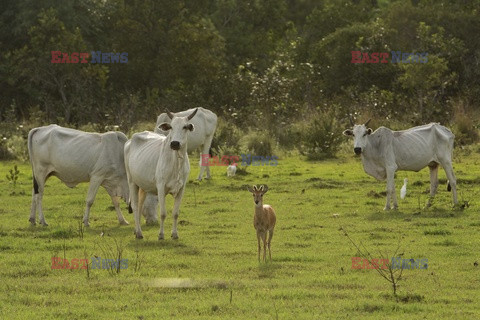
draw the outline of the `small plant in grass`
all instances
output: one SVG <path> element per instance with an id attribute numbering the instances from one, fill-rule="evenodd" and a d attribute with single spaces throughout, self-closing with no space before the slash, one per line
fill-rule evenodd
<path id="1" fill-rule="evenodd" d="M 86 269 L 87 279 L 91 278 L 90 277 L 90 264 L 88 262 L 88 256 L 86 248 L 84 248 L 84 258 L 87 262 L 86 265 Z M 80 224 L 83 226 L 83 225 L 82 221 Z M 83 240 L 83 237 L 82 238 Z"/>
<path id="2" fill-rule="evenodd" d="M 403 271 L 403 267 L 398 269 L 394 268 L 391 260 L 390 260 L 388 255 L 380 253 L 380 258 L 388 260 L 387 266 L 386 270 L 379 267 L 374 268 L 380 276 L 392 285 L 393 295 L 397 298 L 397 291 L 399 284 L 398 284 L 402 277 Z M 373 261 L 374 257 L 364 245 L 358 245 L 349 235 L 345 229 L 342 226 L 340 229 L 357 250 L 361 257 L 369 261 Z M 397 247 L 393 253 L 392 257 L 397 257 L 400 249 L 400 239 L 399 239 Z"/>
<path id="3" fill-rule="evenodd" d="M 77 223 L 78 227 L 78 235 L 81 240 L 83 240 L 84 237 L 85 227 L 83 222 L 82 219 L 77 221 L 79 222 Z"/>
<path id="4" fill-rule="evenodd" d="M 117 239 L 113 238 L 114 245 L 110 245 L 108 242 L 107 237 L 104 237 L 105 241 L 103 243 L 99 243 L 98 245 L 102 253 L 101 258 L 109 260 L 112 260 L 116 262 L 108 266 L 108 270 L 111 275 L 119 274 L 121 269 L 121 262 L 123 259 L 123 254 L 125 246 L 121 241 L 117 241 Z"/>
<path id="5" fill-rule="evenodd" d="M 16 184 L 19 176 L 20 171 L 18 169 L 17 165 L 14 165 L 13 169 L 11 169 L 9 170 L 9 174 L 6 175 L 7 180 L 11 182 L 13 185 L 14 190 L 16 188 Z"/>
<path id="6" fill-rule="evenodd" d="M 134 271 L 135 273 L 139 271 L 144 261 L 144 255 L 142 251 L 141 251 L 137 248 L 135 251 L 135 258 Z"/>

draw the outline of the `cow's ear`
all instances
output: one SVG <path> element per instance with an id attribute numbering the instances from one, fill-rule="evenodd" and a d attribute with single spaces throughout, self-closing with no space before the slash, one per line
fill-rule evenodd
<path id="1" fill-rule="evenodd" d="M 347 136 L 351 136 L 353 135 L 353 131 L 349 129 L 348 129 L 344 131 L 343 130 L 343 135 Z"/>
<path id="2" fill-rule="evenodd" d="M 190 123 L 186 125 L 185 128 L 190 131 L 193 131 L 194 129 L 194 125 Z"/>
<path id="3" fill-rule="evenodd" d="M 163 123 L 161 124 L 157 127 L 164 131 L 168 131 L 168 130 L 172 129 L 171 125 L 167 123 Z"/>
<path id="4" fill-rule="evenodd" d="M 367 134 L 369 135 L 374 131 L 370 128 L 367 129 Z"/>

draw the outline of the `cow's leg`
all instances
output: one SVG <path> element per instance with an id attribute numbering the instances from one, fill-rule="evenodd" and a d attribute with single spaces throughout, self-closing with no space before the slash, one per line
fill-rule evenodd
<path id="1" fill-rule="evenodd" d="M 158 199 L 156 195 L 151 194 L 147 194 L 146 197 L 143 207 L 143 214 L 146 220 L 146 224 L 149 225 L 153 225 L 157 223 L 158 222 L 157 211 Z"/>
<path id="2" fill-rule="evenodd" d="M 139 188 L 138 193 L 138 206 L 139 216 L 141 217 L 143 213 L 144 209 L 144 204 L 147 194 L 143 189 Z"/>
<path id="3" fill-rule="evenodd" d="M 433 163 L 429 165 L 430 175 L 430 197 L 427 203 L 427 207 L 431 207 L 432 201 L 437 191 L 438 185 L 439 184 L 438 179 L 438 165 L 437 163 Z"/>
<path id="4" fill-rule="evenodd" d="M 113 204 L 115 208 L 117 215 L 118 220 L 121 225 L 127 225 L 129 224 L 125 219 L 120 209 L 120 203 L 119 201 L 120 197 L 116 196 L 113 192 L 106 188 L 105 189 L 110 196 Z"/>
<path id="5" fill-rule="evenodd" d="M 173 239 L 178 239 L 177 225 L 178 215 L 179 217 L 179 212 L 181 201 L 182 200 L 185 188 L 183 187 L 177 194 L 174 201 L 173 216 L 173 220 L 172 235 L 171 235 Z"/>
<path id="6" fill-rule="evenodd" d="M 445 162 L 441 164 L 444 169 L 446 173 L 449 185 L 451 189 L 454 205 L 457 205 L 458 203 L 456 187 L 456 178 L 453 169 L 451 161 L 445 161 Z"/>
<path id="7" fill-rule="evenodd" d="M 36 208 L 37 204 L 36 199 L 36 195 L 32 188 L 32 195 L 31 210 L 30 214 L 29 221 L 31 224 L 31 225 L 35 225 L 36 223 Z"/>
<path id="8" fill-rule="evenodd" d="M 140 211 L 138 205 L 139 199 L 139 187 L 133 183 L 129 183 L 129 188 L 130 200 L 131 206 L 133 210 L 135 225 L 135 232 L 134 232 L 137 239 L 143 239 L 143 235 L 142 233 L 141 226 Z"/>
<path id="9" fill-rule="evenodd" d="M 33 175 L 34 183 L 32 195 L 32 204 L 30 216 L 29 220 L 32 225 L 35 225 L 36 215 L 37 210 L 39 214 L 39 223 L 44 226 L 48 226 L 48 224 L 45 220 L 42 203 L 44 191 L 44 187 L 47 179 L 48 173 L 40 171 Z"/>
<path id="10" fill-rule="evenodd" d="M 205 154 L 206 154 L 204 150 L 203 146 L 202 146 L 200 154 L 200 158 L 199 163 L 200 170 L 199 174 L 197 178 L 198 181 L 201 181 L 202 179 L 203 173 L 205 169 L 205 166 L 203 164 L 205 161 L 202 155 Z M 207 165 L 208 171 L 209 169 Z M 207 161 L 208 163 L 208 160 Z"/>
<path id="11" fill-rule="evenodd" d="M 398 207 L 397 200 L 395 192 L 395 183 L 394 178 L 395 172 L 395 168 L 387 168 L 387 197 L 386 204 L 384 210 L 390 210 L 390 200 L 392 200 L 393 204 L 393 209 L 397 209 Z"/>
<path id="12" fill-rule="evenodd" d="M 203 176 L 204 171 L 206 170 L 206 179 L 210 179 L 211 177 L 210 172 L 210 168 L 208 164 L 208 162 L 204 165 L 202 167 L 202 154 L 209 154 L 213 138 L 213 133 L 212 135 L 207 137 L 205 140 L 204 144 L 202 145 L 200 159 L 200 172 L 198 178 L 199 181 L 201 181 Z"/>
<path id="13" fill-rule="evenodd" d="M 207 173 L 206 179 L 210 179 L 210 170 L 208 160 L 206 162 L 205 159 L 201 156 L 204 155 L 209 154 L 209 145 L 207 145 L 206 143 L 201 146 L 200 161 L 199 160 L 200 171 L 197 179 L 200 181 L 202 180 L 204 171 L 205 171 L 206 169 Z"/>
<path id="14" fill-rule="evenodd" d="M 85 215 L 84 213 L 83 222 L 86 227 L 90 226 L 89 225 L 89 216 L 91 207 L 94 201 L 99 188 L 101 184 L 101 181 L 97 179 L 92 179 L 90 182 L 89 188 L 87 193 L 86 204 Z"/>
<path id="15" fill-rule="evenodd" d="M 158 205 L 160 208 L 160 230 L 158 238 L 159 240 L 163 240 L 164 238 L 164 223 L 166 216 L 167 212 L 166 211 L 166 203 L 164 187 L 159 185 L 157 185 L 158 201 Z"/>
<path id="16" fill-rule="evenodd" d="M 36 220 L 37 202 L 37 195 L 39 192 L 39 186 L 37 181 L 35 177 L 35 175 L 33 175 L 33 181 L 32 198 L 31 211 L 29 220 L 32 225 L 34 225 L 36 224 Z"/>
<path id="17" fill-rule="evenodd" d="M 39 222 L 44 226 L 48 226 L 48 224 L 45 219 L 43 211 L 43 207 L 42 203 L 43 199 L 43 195 L 44 191 L 42 189 L 36 196 L 36 202 L 39 214 Z"/>

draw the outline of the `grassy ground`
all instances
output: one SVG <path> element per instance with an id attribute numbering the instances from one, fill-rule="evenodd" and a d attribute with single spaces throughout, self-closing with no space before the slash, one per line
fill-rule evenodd
<path id="1" fill-rule="evenodd" d="M 99 191 L 91 213 L 91 227 L 83 231 L 80 227 L 87 187 L 86 183 L 70 190 L 55 178 L 48 180 L 44 202 L 44 210 L 49 227 L 31 226 L 28 221 L 31 197 L 31 170 L 28 164 L 19 164 L 20 176 L 15 190 L 5 177 L 15 162 L 0 162 L 0 319 L 82 319 L 88 317 L 100 319 L 221 318 L 253 319 L 372 318 L 480 318 L 480 267 L 473 264 L 480 259 L 480 224 L 478 205 L 480 197 L 480 150 L 478 146 L 465 151 L 456 151 L 454 168 L 459 182 L 459 200 L 471 203 L 469 208 L 458 210 L 451 209 L 451 195 L 442 183 L 432 208 L 423 208 L 428 198 L 429 177 L 427 168 L 420 172 L 400 172 L 396 182 L 398 195 L 404 177 L 410 178 L 407 198 L 399 203 L 399 211 L 383 212 L 385 185 L 364 173 L 359 159 L 349 155 L 325 162 L 307 162 L 297 157 L 281 158 L 277 167 L 247 167 L 248 174 L 227 178 L 225 167 L 213 167 L 213 179 L 199 183 L 189 182 L 181 208 L 178 240 L 157 240 L 158 226 L 143 226 L 145 240 L 134 240 L 133 217 L 127 213 L 125 203 L 121 206 L 131 226 L 119 226 L 113 208 L 105 191 Z M 393 253 L 399 240 L 404 258 L 428 258 L 428 270 L 404 270 L 397 298 L 393 298 L 391 286 L 373 270 L 351 270 L 351 258 L 359 254 L 341 231 L 342 226 L 352 239 L 373 252 Z M 272 242 L 273 262 L 266 264 L 257 262 L 255 232 L 253 226 L 253 201 L 245 186 L 264 182 L 271 187 L 264 200 L 277 211 L 277 228 Z M 128 268 L 116 273 L 97 269 L 51 270 L 51 258 L 110 258 L 117 246 L 123 249 L 122 257 L 128 260 Z M 169 196 L 166 231 L 170 234 L 172 201 Z M 191 180 L 198 174 L 197 159 L 192 158 Z M 441 169 L 439 178 L 445 183 L 445 173 Z"/>

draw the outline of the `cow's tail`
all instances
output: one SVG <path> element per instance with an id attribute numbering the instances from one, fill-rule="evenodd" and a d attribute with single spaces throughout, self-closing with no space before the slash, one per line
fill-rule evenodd
<path id="1" fill-rule="evenodd" d="M 28 135 L 28 149 L 29 157 L 32 168 L 33 185 L 34 193 L 38 195 L 39 191 L 38 183 L 35 177 L 35 173 L 33 163 L 32 152 L 33 154 L 33 144 L 32 139 L 33 141 L 33 136 L 39 128 L 35 128 L 31 130 L 30 131 Z"/>

